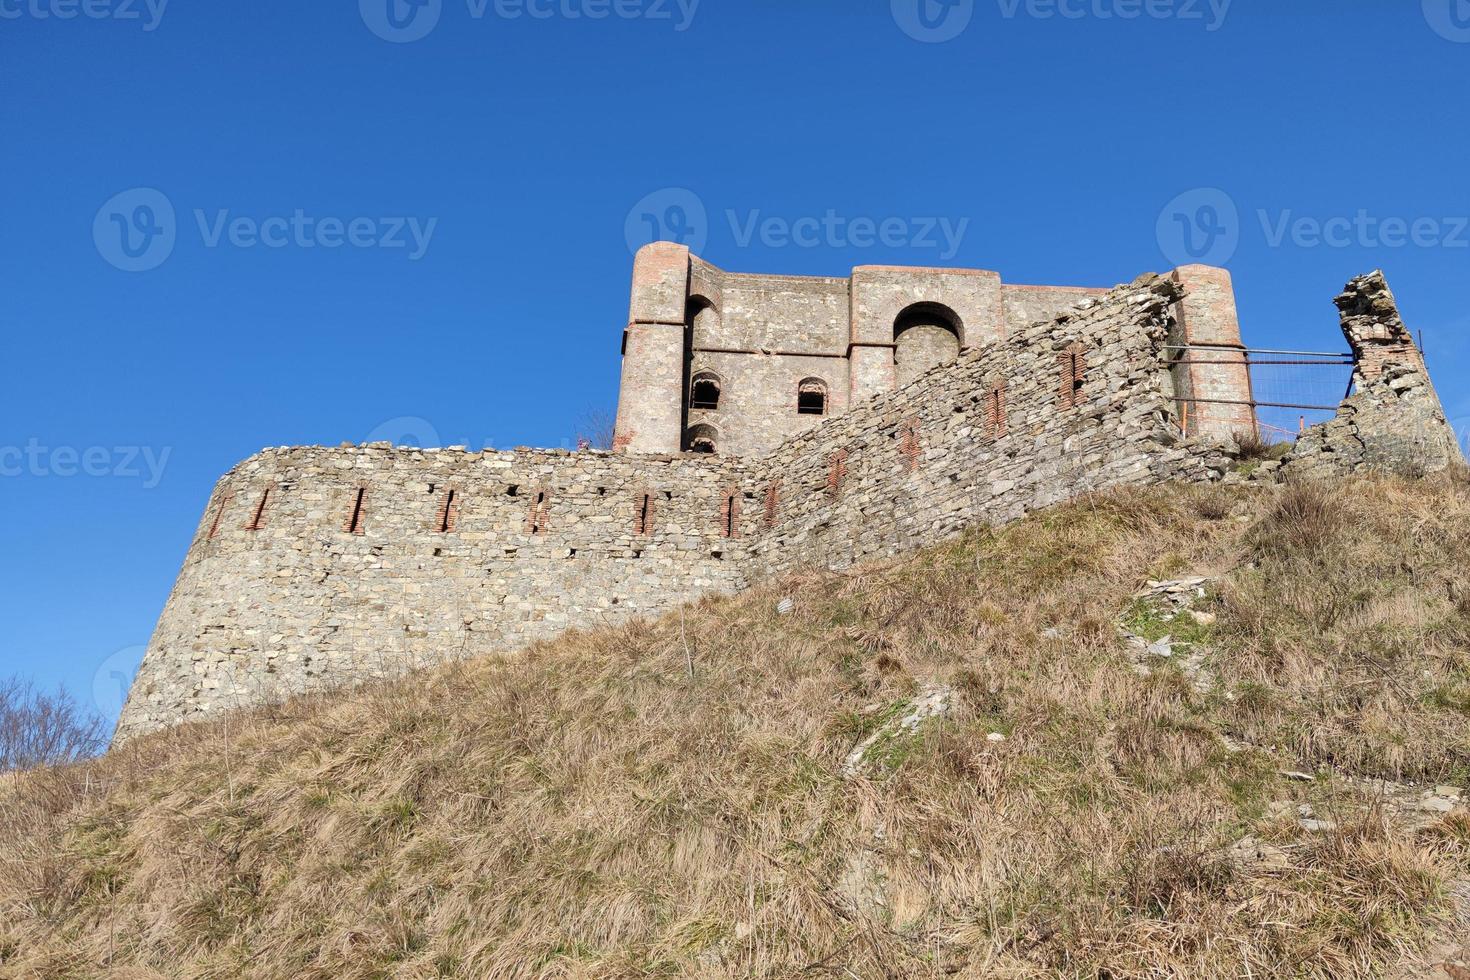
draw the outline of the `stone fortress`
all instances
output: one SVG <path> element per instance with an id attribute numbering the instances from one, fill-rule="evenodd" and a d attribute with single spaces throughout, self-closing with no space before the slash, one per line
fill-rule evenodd
<path id="1" fill-rule="evenodd" d="M 636 259 L 629 324 L 625 333 L 616 447 L 637 453 L 718 452 L 741 456 L 766 455 L 789 437 L 884 392 L 906 385 L 933 367 L 955 360 L 961 351 L 990 347 L 1036 322 L 1048 320 L 1080 302 L 1108 293 L 1103 288 L 1006 285 L 997 273 L 977 270 L 863 266 L 846 279 L 725 273 L 678 246 L 657 244 L 644 249 Z M 1224 434 L 1252 426 L 1249 386 L 1230 276 L 1225 270 L 1193 265 L 1172 273 L 1186 295 L 1177 310 L 1179 344 L 1216 347 L 1230 363 L 1194 366 L 1193 375 L 1178 373 L 1181 383 L 1207 390 L 1210 401 L 1199 405 L 1194 431 Z"/>
<path id="2" fill-rule="evenodd" d="M 1192 265 L 1108 290 L 1006 285 L 994 272 L 861 266 L 848 279 L 726 274 L 677 245 L 655 242 L 635 259 L 614 451 L 420 449 L 382 444 L 267 449 L 225 473 L 212 494 L 123 709 L 117 739 L 217 713 L 464 657 L 510 651 L 565 630 L 661 613 L 700 596 L 738 591 L 760 580 L 802 568 L 838 568 L 931 545 L 977 524 L 1000 524 L 1085 493 L 1123 485 L 1234 480 L 1235 435 L 1254 429 L 1250 376 L 1227 271 Z M 1462 463 L 1459 446 L 1381 273 L 1354 279 L 1336 303 L 1355 359 L 1354 389 L 1331 421 L 1306 431 L 1283 461 L 1260 465 L 1252 479 L 1341 476 L 1367 467 L 1425 473 Z"/>

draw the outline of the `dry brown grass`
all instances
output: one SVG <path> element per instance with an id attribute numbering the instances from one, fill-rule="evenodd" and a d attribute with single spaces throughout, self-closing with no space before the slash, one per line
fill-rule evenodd
<path id="1" fill-rule="evenodd" d="M 1258 430 L 1244 429 L 1236 431 L 1233 435 L 1238 460 L 1243 463 L 1279 459 L 1292 450 L 1294 443 L 1291 441 L 1267 441 Z"/>
<path id="2" fill-rule="evenodd" d="M 1470 611 L 1450 597 L 1470 541 L 1470 499 L 1463 484 L 1368 482 L 1333 491 L 1333 518 L 1317 518 L 1305 493 L 1168 488 L 1097 497 L 885 567 L 796 578 L 731 600 L 708 601 L 661 622 L 574 634 L 515 657 L 466 663 L 373 689 L 317 698 L 143 739 L 90 766 L 36 773 L 0 796 L 0 975 L 32 977 L 970 977 L 1365 977 L 1419 942 L 1444 912 L 1444 882 L 1470 870 L 1464 817 L 1413 836 L 1359 802 L 1325 772 L 1463 781 L 1470 763 Z M 1114 624 L 1144 580 L 1194 571 L 1227 575 L 1211 602 L 1214 691 L 1203 695 L 1168 669 L 1143 679 L 1129 670 Z M 891 744 L 868 777 L 844 781 L 839 766 L 849 749 L 922 684 L 951 685 L 952 713 Z M 1222 850 L 1248 832 L 1287 849 L 1286 867 L 1235 864 Z M 1341 829 L 1314 835 L 1267 811 L 1271 799 L 1309 801 Z M 1286 784 L 1280 767 L 1324 769 L 1315 784 Z M 773 611 L 784 594 L 798 599 L 791 617 Z M 1254 747 L 1228 750 L 1221 733 Z"/>

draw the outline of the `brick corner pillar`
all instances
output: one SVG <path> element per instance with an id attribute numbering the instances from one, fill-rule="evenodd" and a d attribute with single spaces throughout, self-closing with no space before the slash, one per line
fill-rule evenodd
<path id="1" fill-rule="evenodd" d="M 628 325 L 624 335 L 620 392 L 613 448 L 627 452 L 665 454 L 680 452 L 682 440 L 686 320 L 691 256 L 688 247 L 668 242 L 655 242 L 640 249 L 635 258 Z"/>
<path id="2" fill-rule="evenodd" d="M 1183 288 L 1183 296 L 1175 308 L 1177 327 L 1169 342 L 1191 348 L 1177 352 L 1179 363 L 1174 370 L 1176 392 L 1188 435 L 1227 439 L 1239 432 L 1257 432 L 1247 354 L 1241 336 L 1232 279 L 1227 269 L 1201 265 L 1186 265 L 1173 270 L 1171 278 Z"/>

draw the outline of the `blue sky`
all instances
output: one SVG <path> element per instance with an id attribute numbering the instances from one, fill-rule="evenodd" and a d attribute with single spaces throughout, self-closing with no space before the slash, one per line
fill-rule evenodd
<path id="1" fill-rule="evenodd" d="M 1428 348 L 1450 415 L 1470 420 L 1466 278 L 1470 268 L 1469 1 L 1458 0 L 814 0 L 415 0 L 256 0 L 248 4 L 147 0 L 0 0 L 0 324 L 6 370 L 0 400 L 0 675 L 18 671 L 111 708 L 163 605 L 213 482 L 227 467 L 265 446 L 392 437 L 497 447 L 569 444 L 587 412 L 614 408 L 632 243 L 660 228 L 728 270 L 840 275 L 859 263 L 995 268 L 1010 282 L 1109 285 L 1202 256 L 1233 269 L 1247 340 L 1259 347 L 1340 348 L 1331 298 L 1351 275 L 1382 266 Z"/>

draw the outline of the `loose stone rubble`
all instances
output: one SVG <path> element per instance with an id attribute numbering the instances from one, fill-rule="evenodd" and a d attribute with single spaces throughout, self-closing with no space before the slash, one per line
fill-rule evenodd
<path id="1" fill-rule="evenodd" d="M 899 712 L 879 726 L 851 750 L 845 759 L 842 768 L 843 775 L 848 778 L 855 777 L 869 768 L 870 758 L 878 748 L 888 747 L 896 740 L 916 732 L 925 721 L 946 715 L 950 708 L 952 692 L 948 686 L 933 686 L 925 688 Z"/>
<path id="2" fill-rule="evenodd" d="M 1215 679 L 1205 666 L 1209 650 L 1197 643 L 1178 640 L 1171 634 L 1153 640 L 1132 631 L 1124 621 L 1117 626 L 1126 643 L 1126 649 L 1133 671 L 1143 677 L 1150 676 L 1160 660 L 1174 665 L 1200 693 L 1207 693 L 1214 685 Z M 1147 582 L 1147 587 L 1135 596 L 1162 621 L 1169 622 L 1185 616 L 1199 626 L 1210 626 L 1216 619 L 1213 615 L 1192 609 L 1193 602 L 1206 598 L 1209 579 L 1201 576 L 1176 580 Z"/>

